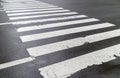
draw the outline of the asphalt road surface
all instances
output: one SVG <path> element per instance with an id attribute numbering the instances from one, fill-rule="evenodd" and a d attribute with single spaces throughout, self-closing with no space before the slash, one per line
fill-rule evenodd
<path id="1" fill-rule="evenodd" d="M 119 59 L 120 53 L 120 0 L 1 0 L 0 3 L 0 45 L 1 43 L 0 50 L 0 78 L 120 78 L 120 57 Z"/>

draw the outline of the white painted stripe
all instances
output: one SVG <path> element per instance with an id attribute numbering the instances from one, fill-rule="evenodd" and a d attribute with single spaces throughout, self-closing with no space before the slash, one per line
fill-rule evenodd
<path id="1" fill-rule="evenodd" d="M 112 46 L 107 48 L 96 51 L 86 54 L 70 59 L 64 61 L 51 65 L 41 68 L 39 70 L 41 74 L 44 78 L 66 78 L 79 71 L 88 67 L 88 66 L 99 65 L 103 63 L 103 62 L 107 62 L 115 59 L 117 58 L 113 56 L 115 55 L 120 56 L 120 44 L 118 45 Z"/>
<path id="2" fill-rule="evenodd" d="M 37 6 L 39 7 L 30 7 L 18 8 L 4 8 L 6 12 L 7 11 L 12 11 L 17 10 L 15 11 L 20 10 L 34 9 L 38 9 L 37 8 L 41 9 L 50 8 L 54 8 L 58 6 L 49 6 L 43 7 Z"/>
<path id="3" fill-rule="evenodd" d="M 5 23 L 0 23 L 0 27 L 2 25 L 6 25 L 13 24 L 11 22 L 7 22 Z"/>
<path id="4" fill-rule="evenodd" d="M 34 57 L 41 56 L 47 54 L 52 53 L 63 50 L 78 46 L 83 45 L 85 43 L 84 38 L 80 37 L 78 38 L 72 39 L 59 42 L 54 43 L 41 46 L 40 46 L 29 48 L 27 50 L 30 55 Z"/>
<path id="5" fill-rule="evenodd" d="M 54 8 L 47 8 L 43 9 L 45 8 L 39 9 L 40 8 L 32 9 L 20 10 L 8 11 L 6 11 L 7 14 L 12 13 L 13 13 L 25 12 L 38 11 L 43 11 L 50 10 L 63 9 L 63 8 L 56 7 Z"/>
<path id="6" fill-rule="evenodd" d="M 20 16 L 14 17 L 10 17 L 10 20 L 14 20 L 25 19 L 36 18 L 40 17 L 38 18 L 43 17 L 55 16 L 68 15 L 79 14 L 76 12 L 67 12 L 65 13 L 61 13 L 51 14 L 47 14 L 37 15 L 25 16 Z"/>
<path id="7" fill-rule="evenodd" d="M 69 28 L 69 29 L 64 29 L 64 30 L 57 30 L 58 31 L 46 32 L 46 33 L 38 33 L 38 34 L 26 35 L 26 36 L 20 36 L 21 39 L 22 41 L 22 42 L 29 42 L 29 41 L 34 41 L 34 40 L 44 39 L 44 38 L 51 38 L 51 37 L 62 36 L 62 35 L 73 34 L 73 33 L 83 32 L 83 31 L 88 31 L 89 30 L 100 28 L 98 27 L 99 25 L 97 25 L 97 26 L 95 25 L 96 26 L 95 28 L 91 28 L 93 26 L 94 27 L 94 25 L 91 26 L 87 26 L 87 27 L 77 27 L 77 28 Z M 86 28 L 89 28 L 89 29 L 86 29 Z M 103 26 L 104 27 L 104 26 Z M 101 27 L 100 27 L 101 28 Z"/>
<path id="8" fill-rule="evenodd" d="M 27 24 L 36 23 L 40 22 L 38 23 L 42 22 L 55 21 L 64 20 L 75 19 L 88 17 L 85 15 L 72 15 L 74 16 L 70 16 L 58 17 L 50 18 L 40 19 L 36 20 L 35 18 L 35 20 L 31 20 L 23 21 L 13 22 L 13 24 Z"/>
<path id="9" fill-rule="evenodd" d="M 107 32 L 96 34 L 88 36 L 85 37 L 86 40 L 90 43 L 91 43 L 103 40 L 116 37 L 120 36 L 120 29 L 116 29 L 118 30 L 115 30 Z"/>
<path id="10" fill-rule="evenodd" d="M 21 9 L 26 8 L 30 8 L 34 7 L 32 8 L 37 7 L 35 8 L 39 7 L 41 8 L 50 7 L 55 7 L 57 6 L 49 5 L 39 4 L 37 5 L 35 4 L 23 5 L 15 3 L 11 4 L 10 5 L 10 6 L 4 6 L 4 9 L 18 9 L 16 8 Z M 7 5 L 6 3 L 5 5 Z M 11 5 L 12 5 L 13 6 L 11 6 Z M 31 5 L 33 6 L 30 6 Z"/>
<path id="11" fill-rule="evenodd" d="M 25 15 L 38 14 L 39 14 L 52 13 L 63 12 L 67 12 L 71 10 L 55 10 L 53 11 L 47 11 L 39 12 L 35 12 L 23 13 L 18 13 L 12 14 L 8 14 L 8 16 L 14 16 Z"/>
<path id="12" fill-rule="evenodd" d="M 36 26 L 31 26 L 25 27 L 21 27 L 17 29 L 17 32 L 22 32 L 34 30 L 42 29 L 56 27 L 60 27 L 69 25 L 73 25 L 78 24 L 91 22 L 100 21 L 96 19 L 84 19 L 82 20 L 73 20 L 75 21 L 71 20 L 73 21 L 62 22 L 49 24 Z"/>
<path id="13" fill-rule="evenodd" d="M 42 5 L 41 6 L 22 6 L 22 5 L 17 5 L 17 6 L 22 6 L 22 7 L 9 6 L 6 8 L 5 6 L 4 8 L 6 11 L 10 11 L 10 10 L 24 10 L 24 9 L 34 9 L 34 8 L 51 8 L 51 7 L 56 7 L 56 6 L 42 6 Z M 14 5 L 14 4 L 11 4 Z M 8 8 L 9 7 L 9 8 Z"/>
<path id="14" fill-rule="evenodd" d="M 27 5 L 31 6 L 35 5 L 33 6 L 37 5 L 35 6 L 39 6 L 43 5 L 44 6 L 45 5 L 52 6 L 50 5 L 54 6 L 52 4 L 44 3 L 37 1 L 24 1 L 26 4 L 20 3 L 23 2 L 23 1 L 8 2 L 9 1 L 7 1 L 6 3 L 2 3 L 4 7 L 10 7 L 8 6 L 14 7 L 12 6 L 19 7 L 23 7 L 24 6 L 29 7 Z M 21 5 L 23 6 L 16 6 L 11 4 Z M 8 4 L 8 5 L 7 6 L 7 4 Z M 40 5 L 40 4 L 41 4 L 42 5 Z"/>
<path id="15" fill-rule="evenodd" d="M 28 62 L 32 61 L 36 58 L 28 57 L 26 58 L 25 58 L 13 61 L 1 64 L 0 65 L 0 69 L 4 69 L 10 67 L 22 64 Z"/>
<path id="16" fill-rule="evenodd" d="M 27 50 L 31 56 L 36 56 L 34 57 L 43 55 L 47 54 L 52 53 L 66 49 L 75 47 L 83 45 L 85 42 L 92 42 L 90 41 L 94 42 L 106 39 L 113 37 L 120 36 L 120 34 L 119 35 L 112 36 L 108 37 L 108 35 L 113 34 L 114 35 L 116 32 L 116 34 L 120 33 L 120 31 L 120 30 L 116 31 L 118 30 L 114 31 L 108 32 L 98 34 L 92 35 L 85 37 L 80 37 L 72 39 L 59 42 L 49 44 L 41 46 L 40 46 L 29 48 Z M 83 31 L 91 30 L 95 29 L 104 28 L 104 26 L 106 24 L 100 24 L 102 25 L 98 24 L 100 25 L 94 25 L 89 27 L 86 27 L 87 30 L 84 29 L 86 28 L 80 28 L 76 31 L 80 30 Z M 111 25 L 108 23 L 109 24 L 106 23 L 107 28 L 108 26 L 113 26 L 111 23 Z M 43 34 L 39 37 L 44 37 L 45 36 L 46 38 L 46 34 Z M 74 30 L 70 32 L 70 33 L 74 31 L 77 32 L 73 29 Z M 34 38 L 32 35 L 31 38 Z M 98 26 L 99 28 L 96 27 Z M 99 27 L 102 26 L 103 26 L 103 27 Z M 66 33 L 68 34 L 67 31 Z M 98 36 L 100 37 L 97 37 Z"/>
<path id="17" fill-rule="evenodd" d="M 31 9 L 42 8 L 40 9 L 45 8 L 49 8 L 56 7 L 58 6 L 48 6 L 44 7 L 36 6 L 31 6 L 27 7 L 25 6 L 23 7 L 14 7 L 11 8 L 9 7 L 10 8 L 6 7 L 3 8 L 7 11 L 16 10 L 20 10 Z"/>
<path id="18" fill-rule="evenodd" d="M 13 7 L 30 7 L 37 6 L 35 7 L 40 6 L 53 6 L 53 5 L 41 3 L 30 3 L 26 2 L 26 4 L 23 4 L 19 2 L 15 2 L 17 3 L 9 3 L 2 5 L 6 8 Z M 7 4 L 8 4 L 8 5 L 7 6 Z M 14 4 L 14 5 L 13 6 L 13 4 Z M 19 6 L 16 6 L 17 5 Z"/>

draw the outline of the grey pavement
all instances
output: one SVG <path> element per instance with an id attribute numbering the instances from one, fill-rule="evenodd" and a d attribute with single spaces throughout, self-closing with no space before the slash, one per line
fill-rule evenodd
<path id="1" fill-rule="evenodd" d="M 1 35 L 0 42 L 1 46 L 0 47 L 0 78 L 47 78 L 47 77 L 52 78 L 120 78 L 120 60 L 119 55 L 115 55 L 110 58 L 116 57 L 113 59 L 98 65 L 94 64 L 89 66 L 74 73 L 70 74 L 70 76 L 66 77 L 58 77 L 59 74 L 54 74 L 57 76 L 55 77 L 50 77 L 49 74 L 52 75 L 49 71 L 47 72 L 48 76 L 46 77 L 44 76 L 39 69 L 41 69 L 50 65 L 56 64 L 64 61 L 67 60 L 87 54 L 110 47 L 116 45 L 120 44 L 120 36 L 117 36 L 92 43 L 86 42 L 81 46 L 74 47 L 70 48 L 66 41 L 67 49 L 57 50 L 58 49 L 53 47 L 53 51 L 56 50 L 56 52 L 52 52 L 52 50 L 47 47 L 48 51 L 45 50 L 45 52 L 49 52 L 50 49 L 52 53 L 47 53 L 42 55 L 41 56 L 39 52 L 38 55 L 37 54 L 37 49 L 30 54 L 30 50 L 29 52 L 28 49 L 33 48 L 37 46 L 41 46 L 45 45 L 59 42 L 67 40 L 74 39 L 81 37 L 85 37 L 91 35 L 107 32 L 112 31 L 119 29 L 120 29 L 120 1 L 118 0 L 66 0 L 37 0 L 37 1 L 46 3 L 66 9 L 70 10 L 70 12 L 75 12 L 79 13 L 76 15 L 86 15 L 89 17 L 81 18 L 75 18 L 62 20 L 60 17 L 62 16 L 38 17 L 31 17 L 37 15 L 41 15 L 58 14 L 59 12 L 55 13 L 51 13 L 39 14 L 41 13 L 32 14 L 9 16 L 10 13 L 7 13 L 7 11 L 19 11 L 24 9 L 25 10 L 31 10 L 40 9 L 42 4 L 40 5 L 36 3 L 32 3 L 32 0 L 28 1 L 27 0 L 23 0 L 20 2 L 18 2 L 20 0 L 13 0 L 13 2 L 5 0 L 1 2 L 0 8 L 4 11 L 0 11 L 0 37 Z M 115 26 L 98 29 L 68 34 L 61 35 L 50 37 L 47 35 L 48 38 L 38 39 L 36 38 L 39 38 L 35 36 L 31 39 L 37 39 L 35 40 L 34 40 L 24 42 L 20 37 L 30 35 L 46 33 L 63 30 L 72 29 L 78 27 L 83 27 L 89 25 L 104 23 L 105 22 L 112 24 L 116 25 Z M 82 20 L 87 19 L 89 18 L 95 18 L 101 20 L 99 21 L 91 22 L 71 25 L 65 26 L 56 26 L 58 23 L 76 20 Z M 43 25 L 43 26 L 47 25 L 49 27 L 51 23 L 52 25 L 50 26 L 54 25 L 54 22 L 56 27 L 45 28 L 41 29 L 29 30 L 25 32 L 18 32 L 17 30 L 20 28 L 25 27 L 29 27 Z M 18 61 L 14 63 L 19 63 L 18 60 L 26 58 L 30 58 L 29 57 L 34 59 L 31 61 L 11 66 L 11 62 L 16 61 Z M 47 19 L 51 18 L 55 18 L 57 17 L 61 19 L 61 20 L 48 21 L 42 22 L 36 22 L 36 20 Z M 22 18 L 26 17 L 27 15 L 28 17 L 24 19 L 11 20 L 11 18 L 18 17 L 22 17 Z M 36 11 L 32 11 L 24 12 L 23 10 L 23 13 L 33 13 L 38 12 L 37 10 Z M 18 21 L 23 21 L 21 24 L 14 24 L 12 23 L 20 22 Z M 17 2 L 21 4 L 26 5 L 28 6 L 16 5 L 18 3 Z M 26 24 L 23 24 L 24 21 L 30 21 Z M 55 72 L 56 73 L 57 72 L 59 73 L 60 68 Z M 30 1 L 30 5 L 27 5 L 27 1 L 29 3 Z M 34 20 L 33 21 L 32 24 L 30 20 Z M 62 15 L 65 16 L 71 16 L 69 15 Z M 2 24 L 2 23 L 8 23 L 3 25 Z M 53 68 L 54 70 L 54 66 L 50 68 L 52 69 Z M 40 52 L 43 52 L 42 51 L 40 48 Z M 10 5 L 13 3 L 14 3 L 14 5 Z M 12 14 L 17 14 L 16 12 Z M 102 56 L 103 58 L 107 56 Z M 26 39 L 30 40 L 30 38 Z M 7 66 L 9 67 L 5 67 L 5 65 Z M 2 68 L 2 66 L 4 67 L 6 68 Z"/>

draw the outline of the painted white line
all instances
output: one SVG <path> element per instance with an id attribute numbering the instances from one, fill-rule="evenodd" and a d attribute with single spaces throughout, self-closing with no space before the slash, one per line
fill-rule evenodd
<path id="1" fill-rule="evenodd" d="M 25 5 L 31 5 L 32 7 L 33 5 L 37 5 L 38 6 L 38 5 L 41 6 L 41 5 L 52 5 L 47 3 L 39 2 L 39 1 L 14 1 L 14 2 L 6 1 L 5 3 L 1 3 L 4 4 L 4 7 L 15 6 L 15 7 L 20 7 L 20 6 L 16 6 L 11 4 L 19 4 L 19 5 L 22 5 L 28 7 L 28 6 Z M 25 2 L 26 4 L 23 4 L 22 2 Z M 8 5 L 5 5 L 5 4 L 8 4 Z M 41 5 L 38 4 L 41 4 Z M 21 6 L 22 7 L 22 6 Z"/>
<path id="2" fill-rule="evenodd" d="M 79 46 L 84 44 L 85 43 L 84 38 L 80 37 L 78 38 L 72 39 L 59 42 L 54 43 L 41 46 L 40 46 L 29 48 L 27 50 L 30 55 L 34 57 L 45 55 L 51 53 L 52 53 L 63 50 L 68 49 L 70 48 Z"/>
<path id="3" fill-rule="evenodd" d="M 99 25 L 96 26 L 95 24 L 95 28 L 91 28 L 93 26 L 94 27 L 94 25 L 91 26 L 87 26 L 87 27 L 77 27 L 77 28 L 69 28 L 69 29 L 57 30 L 58 31 L 46 32 L 46 33 L 38 33 L 39 34 L 25 35 L 25 36 L 20 36 L 21 39 L 22 41 L 22 42 L 29 42 L 29 41 L 34 41 L 34 40 L 44 39 L 44 38 L 51 38 L 51 37 L 62 36 L 62 35 L 73 34 L 73 33 L 83 32 L 83 31 L 88 31 L 88 30 L 97 29 L 97 28 L 101 28 L 101 27 L 98 27 Z M 103 27 L 106 27 L 106 26 L 104 26 L 102 27 L 103 28 Z M 89 28 L 89 29 L 86 29 L 86 28 Z M 101 25 L 100 25 L 101 26 Z M 108 27 L 108 26 L 107 26 Z"/>
<path id="4" fill-rule="evenodd" d="M 1 64 L 0 65 L 0 69 L 4 69 L 10 67 L 18 65 L 29 62 L 34 60 L 36 58 L 28 57 L 26 58 L 25 58 L 13 61 Z"/>
<path id="5" fill-rule="evenodd" d="M 63 12 L 67 12 L 71 10 L 55 10 L 53 11 L 48 11 L 38 12 L 34 12 L 24 13 L 20 13 L 12 14 L 8 14 L 8 16 L 13 16 L 26 15 L 37 14 L 41 14 L 50 13 L 54 13 Z"/>
<path id="6" fill-rule="evenodd" d="M 116 30 L 106 32 L 92 35 L 88 36 L 85 37 L 86 41 L 89 41 L 87 42 L 91 43 L 103 40 L 112 38 L 120 36 L 120 29 L 116 29 Z"/>
<path id="7" fill-rule="evenodd" d="M 44 6 L 44 7 L 42 7 L 43 5 L 42 4 L 41 5 L 39 4 L 39 6 L 38 5 L 37 6 L 34 6 L 32 3 L 33 6 L 30 6 L 28 5 L 28 6 L 27 5 L 21 5 L 21 4 L 13 3 L 8 5 L 8 6 L 4 6 L 4 5 L 7 5 L 7 4 L 3 4 L 4 9 L 6 9 L 6 10 L 11 10 L 11 9 L 14 9 L 17 10 L 18 9 L 18 10 L 22 10 L 22 9 L 29 9 L 29 8 L 48 8 L 48 7 L 57 7 L 57 6 L 50 5 L 50 6 Z M 16 7 L 15 5 L 20 5 Z M 14 5 L 14 4 L 16 4 Z M 11 5 L 9 6 L 9 5 Z M 36 4 L 35 4 L 36 5 Z"/>
<path id="8" fill-rule="evenodd" d="M 44 22 L 53 21 L 66 20 L 73 19 L 84 18 L 88 16 L 85 15 L 75 15 L 71 16 L 67 16 L 59 17 L 49 18 L 41 19 L 35 20 L 37 19 L 33 20 L 23 21 L 13 22 L 13 24 L 25 24 L 38 23 Z"/>
<path id="9" fill-rule="evenodd" d="M 21 10 L 8 11 L 6 11 L 7 14 L 16 13 L 26 12 L 37 11 L 42 11 L 51 10 L 62 9 L 64 8 L 54 7 L 56 8 L 51 8 L 39 9 L 40 8 L 33 9 Z"/>
<path id="10" fill-rule="evenodd" d="M 5 23 L 0 23 L 0 27 L 2 25 L 6 25 L 13 24 L 11 22 L 7 22 Z"/>
<path id="11" fill-rule="evenodd" d="M 55 23 L 43 25 L 33 26 L 21 27 L 17 29 L 18 32 L 22 32 L 35 30 L 49 28 L 56 27 L 60 27 L 70 25 L 81 24 L 82 23 L 95 22 L 100 20 L 94 19 L 84 19 L 82 20 L 75 20 L 63 22 Z"/>
<path id="12" fill-rule="evenodd" d="M 33 9 L 39 9 L 37 8 L 41 9 L 54 8 L 58 6 L 49 6 L 43 7 L 37 6 L 39 7 L 30 7 L 18 8 L 4 8 L 6 12 L 7 11 L 15 11 L 16 9 L 16 11 L 20 10 L 24 10 Z"/>
<path id="13" fill-rule="evenodd" d="M 25 16 L 12 17 L 10 17 L 10 20 L 15 20 L 24 19 L 37 18 L 43 17 L 56 16 L 68 15 L 79 14 L 76 12 L 67 12 L 65 13 L 61 13 L 51 14 L 47 14 L 37 15 Z"/>
<path id="14" fill-rule="evenodd" d="M 42 76 L 44 76 L 44 78 L 66 78 L 70 76 L 76 72 L 77 72 L 88 67 L 88 66 L 99 65 L 103 63 L 103 62 L 107 62 L 115 59 L 117 58 L 113 56 L 115 55 L 120 56 L 120 44 L 118 45 L 117 45 L 103 49 L 99 50 L 86 54 L 70 59 L 64 61 L 51 65 L 41 68 L 39 70 Z"/>
<path id="15" fill-rule="evenodd" d="M 35 8 L 35 7 L 38 8 L 36 7 L 44 8 L 51 7 L 55 7 L 57 6 L 47 5 L 41 4 L 37 5 L 35 4 L 23 5 L 15 3 L 11 4 L 9 4 L 13 6 L 4 6 L 4 9 L 19 9 L 32 8 L 32 7 Z M 6 5 L 6 4 L 5 3 L 5 5 Z M 30 6 L 31 5 L 33 6 Z"/>
<path id="16" fill-rule="evenodd" d="M 120 33 L 120 31 L 119 29 L 119 32 L 117 31 L 102 33 L 88 36 L 86 37 L 80 37 L 68 40 L 58 42 L 45 45 L 41 46 L 40 46 L 29 48 L 27 50 L 31 56 L 35 56 L 34 57 L 43 55 L 47 54 L 52 53 L 63 50 L 70 48 L 73 48 L 74 47 L 83 45 L 85 42 L 94 42 L 102 40 L 112 38 L 110 37 L 120 36 L 120 34 L 119 35 L 112 36 L 108 37 L 108 35 L 113 34 L 114 35 L 116 32 L 116 34 Z M 97 29 L 102 28 L 104 28 L 104 26 L 105 24 L 101 24 L 101 25 L 95 25 L 88 27 L 84 28 L 80 28 L 76 31 L 79 32 L 84 31 Z M 43 34 L 39 37 L 43 37 L 47 35 L 46 34 Z M 107 27 L 110 26 L 114 26 L 112 24 L 110 25 L 109 23 Z M 73 32 L 77 32 L 73 29 L 74 30 L 70 32 L 70 33 L 72 32 L 75 31 Z M 33 36 L 29 38 L 35 38 Z M 99 27 L 99 26 L 103 26 L 103 27 Z M 67 33 L 68 35 L 67 31 L 66 33 L 63 34 L 66 34 Z M 50 32 L 49 36 L 51 34 Z M 99 28 L 96 27 L 98 26 Z M 80 30 L 82 31 L 77 31 Z M 106 24 L 107 25 L 107 22 Z M 48 33 L 47 34 L 48 36 Z"/>

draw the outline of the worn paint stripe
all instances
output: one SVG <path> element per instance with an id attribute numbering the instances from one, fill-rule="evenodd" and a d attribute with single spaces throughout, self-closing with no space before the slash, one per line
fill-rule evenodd
<path id="1" fill-rule="evenodd" d="M 8 14 L 18 13 L 25 12 L 37 11 L 41 12 L 40 11 L 53 10 L 64 9 L 62 8 L 57 7 L 53 8 L 47 8 L 43 9 L 45 8 L 39 9 L 40 8 L 32 9 L 20 10 L 8 11 L 5 12 Z"/>
<path id="2" fill-rule="evenodd" d="M 68 15 L 79 14 L 76 12 L 68 12 L 64 13 L 60 13 L 52 14 L 47 14 L 37 15 L 25 16 L 20 16 L 14 17 L 10 17 L 10 20 L 15 20 L 24 19 L 37 18 L 43 17 L 56 16 Z"/>
<path id="3" fill-rule="evenodd" d="M 29 62 L 34 60 L 36 58 L 28 57 L 27 58 L 23 58 L 18 60 L 13 61 L 1 64 L 0 65 L 0 69 L 4 69 L 10 67 L 11 67 L 25 63 Z"/>
<path id="4" fill-rule="evenodd" d="M 58 7 L 56 6 L 49 6 L 43 7 L 37 6 L 39 7 L 30 7 L 18 8 L 4 8 L 5 11 L 13 11 L 17 10 L 15 11 L 21 10 L 34 9 L 39 9 L 37 8 L 41 9 L 52 8 Z"/>
<path id="5" fill-rule="evenodd" d="M 72 28 L 60 30 L 50 32 L 42 33 L 34 34 L 30 35 L 20 36 L 20 37 L 22 41 L 23 42 L 27 42 L 41 39 L 49 38 L 59 36 L 70 34 L 81 32 L 95 29 L 102 28 L 97 26 L 99 26 L 99 25 L 95 25 L 95 28 L 90 28 L 92 27 L 94 27 L 94 25 L 92 26 L 82 27 Z M 85 28 L 89 28 L 90 29 L 87 29 Z M 103 27 L 105 27 L 104 25 Z M 102 25 L 100 25 L 100 26 L 101 26 Z"/>
<path id="6" fill-rule="evenodd" d="M 27 48 L 28 53 L 32 56 L 35 57 L 45 55 L 51 53 L 52 53 L 63 50 L 78 46 L 79 46 L 85 43 L 82 37 L 80 37 L 78 38 L 72 39 L 58 42 L 54 43 L 41 46 L 34 47 L 30 48 Z"/>
<path id="7" fill-rule="evenodd" d="M 116 30 L 114 31 L 113 31 L 102 33 L 92 35 L 84 37 L 80 37 L 68 40 L 58 42 L 44 45 L 42 46 L 40 46 L 29 48 L 27 50 L 31 56 L 36 56 L 34 57 L 43 55 L 47 54 L 52 53 L 63 50 L 70 48 L 71 48 L 83 45 L 85 42 L 90 42 L 88 43 L 95 42 L 111 38 L 112 37 L 120 36 L 120 30 Z M 94 26 L 92 26 L 90 27 L 93 28 L 88 30 L 99 29 L 95 27 L 94 29 Z M 102 26 L 102 24 L 100 25 L 95 25 L 99 27 L 100 26 Z M 110 36 L 108 35 L 112 35 L 110 34 L 115 35 L 114 36 Z M 83 29 L 84 31 L 84 28 L 79 29 L 82 30 Z M 118 34 L 116 35 L 113 34 Z M 46 36 L 45 34 L 44 36 Z"/>
<path id="8" fill-rule="evenodd" d="M 49 28 L 56 27 L 60 27 L 70 25 L 81 24 L 82 23 L 95 22 L 100 20 L 92 19 L 84 19 L 82 20 L 73 20 L 75 21 L 71 20 L 73 21 L 62 22 L 49 24 L 43 25 L 33 26 L 21 27 L 17 29 L 17 32 L 22 32 L 35 30 Z"/>
<path id="9" fill-rule="evenodd" d="M 4 23 L 0 23 L 0 26 L 5 25 L 13 24 L 10 22 L 6 22 Z"/>
<path id="10" fill-rule="evenodd" d="M 38 14 L 39 14 L 52 13 L 63 12 L 67 12 L 71 10 L 55 10 L 53 11 L 47 11 L 39 12 L 35 12 L 23 13 L 17 13 L 13 14 L 9 14 L 7 15 L 11 17 L 12 16 L 14 16 L 25 15 Z"/>
<path id="11" fill-rule="evenodd" d="M 71 15 L 73 16 L 68 16 L 58 17 L 50 18 L 40 19 L 36 20 L 35 18 L 35 20 L 23 21 L 13 22 L 13 24 L 25 24 L 38 23 L 52 21 L 56 21 L 65 20 L 74 19 L 78 19 L 88 17 L 85 15 Z"/>
<path id="12" fill-rule="evenodd" d="M 115 55 L 120 56 L 120 44 L 113 46 L 105 48 L 105 49 L 98 50 L 90 53 L 86 54 L 70 59 L 64 61 L 51 65 L 41 68 L 39 68 L 39 70 L 41 74 L 44 78 L 66 78 L 79 71 L 88 67 L 88 66 L 99 65 L 103 63 L 103 62 L 107 62 L 115 59 L 117 58 L 113 56 Z"/>

